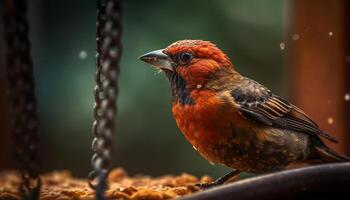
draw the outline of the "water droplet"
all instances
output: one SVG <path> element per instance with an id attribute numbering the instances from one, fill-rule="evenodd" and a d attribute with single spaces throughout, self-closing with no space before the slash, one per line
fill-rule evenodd
<path id="1" fill-rule="evenodd" d="M 293 40 L 297 40 L 300 39 L 300 35 L 298 34 L 293 34 L 292 38 Z"/>
<path id="2" fill-rule="evenodd" d="M 330 116 L 327 120 L 328 124 L 333 124 L 334 122 L 333 118 L 331 117 Z"/>
<path id="3" fill-rule="evenodd" d="M 344 97 L 345 101 L 350 101 L 350 93 L 346 93 Z"/>
<path id="4" fill-rule="evenodd" d="M 329 36 L 333 36 L 333 32 L 329 32 L 329 34 L 328 32 Z"/>
<path id="5" fill-rule="evenodd" d="M 283 50 L 285 49 L 285 43 L 281 42 L 283 43 L 280 43 L 280 49 Z"/>
<path id="6" fill-rule="evenodd" d="M 87 58 L 87 52 L 83 50 L 79 52 L 79 58 L 83 60 Z"/>

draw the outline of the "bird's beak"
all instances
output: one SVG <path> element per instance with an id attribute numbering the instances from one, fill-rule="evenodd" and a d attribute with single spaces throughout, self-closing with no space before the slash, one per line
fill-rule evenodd
<path id="1" fill-rule="evenodd" d="M 162 52 L 165 50 L 161 49 L 159 50 L 152 51 L 143 55 L 139 57 L 139 59 L 152 65 L 161 69 L 166 69 L 172 71 L 173 71 L 172 64 L 172 62 L 169 56 Z"/>

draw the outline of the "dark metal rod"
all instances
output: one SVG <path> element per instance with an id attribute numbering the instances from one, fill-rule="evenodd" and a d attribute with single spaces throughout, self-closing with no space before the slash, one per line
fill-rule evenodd
<path id="1" fill-rule="evenodd" d="M 8 93 L 11 105 L 12 134 L 17 148 L 16 155 L 21 171 L 22 182 L 20 190 L 24 199 L 39 199 L 40 188 L 41 182 L 39 176 L 39 171 L 38 150 L 39 144 L 38 129 L 39 121 L 37 111 L 37 101 L 35 95 L 33 68 L 33 62 L 31 56 L 31 47 L 29 39 L 29 25 L 26 17 L 27 13 L 27 4 L 26 0 L 4 0 L 2 2 L 4 25 L 4 31 L 6 46 L 6 66 Z"/>
<path id="2" fill-rule="evenodd" d="M 111 168 L 112 156 L 112 140 L 115 133 L 115 125 L 117 109 L 116 101 L 118 93 L 117 79 L 119 74 L 119 65 L 122 51 L 121 38 L 122 29 L 121 22 L 122 11 L 121 6 L 121 0 L 97 0 L 97 26 L 96 49 L 97 53 L 96 58 L 96 63 L 97 67 L 96 72 L 96 85 L 94 91 L 95 102 L 94 109 L 94 119 L 93 128 L 94 138 L 92 144 L 92 148 L 94 153 L 91 161 L 93 170 L 89 176 L 90 182 L 90 186 L 96 190 L 96 199 L 100 200 L 104 199 L 104 193 L 108 185 L 106 179 Z M 96 185 L 92 184 L 91 181 L 96 179 L 97 183 Z"/>

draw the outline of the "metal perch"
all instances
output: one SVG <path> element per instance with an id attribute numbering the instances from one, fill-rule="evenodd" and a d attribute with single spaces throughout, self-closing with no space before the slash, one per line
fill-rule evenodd
<path id="1" fill-rule="evenodd" d="M 270 199 L 300 199 L 304 198 L 313 199 L 322 199 L 332 197 L 334 198 L 334 194 L 338 194 L 350 193 L 349 189 L 350 183 L 350 163 L 334 163 L 330 164 L 318 165 L 302 168 L 278 172 L 251 178 L 250 178 L 200 192 L 190 196 L 182 198 L 184 200 L 206 200 L 210 199 L 231 200 L 253 200 L 257 199 L 261 200 Z"/>

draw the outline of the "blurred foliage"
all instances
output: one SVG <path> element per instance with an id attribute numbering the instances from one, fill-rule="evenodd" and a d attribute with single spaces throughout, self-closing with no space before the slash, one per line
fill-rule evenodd
<path id="1" fill-rule="evenodd" d="M 159 0 L 148 1 L 126 0 L 124 4 L 124 29 L 123 42 L 124 50 L 119 81 L 120 93 L 118 101 L 119 109 L 115 142 L 115 166 L 121 166 L 127 169 L 131 174 L 140 173 L 155 175 L 170 173 L 188 172 L 198 174 L 222 175 L 228 168 L 211 165 L 196 153 L 177 128 L 171 114 L 171 99 L 169 85 L 162 74 L 155 76 L 155 70 L 138 60 L 138 56 L 148 51 L 163 48 L 174 41 L 182 39 L 201 39 L 213 41 L 229 55 L 240 72 L 263 83 L 279 94 L 283 93 L 283 51 L 278 47 L 283 38 L 284 18 L 288 2 L 275 0 L 254 1 L 238 0 L 220 0 L 212 1 L 192 0 L 163 1 Z M 33 53 L 36 69 L 35 71 L 42 129 L 41 131 L 44 157 L 43 162 L 45 171 L 56 169 L 72 169 L 75 174 L 85 177 L 90 169 L 90 151 L 93 98 L 95 63 L 95 1 L 72 0 L 52 1 L 30 1 L 31 35 L 33 42 Z M 81 55 L 82 51 L 86 52 L 86 58 Z"/>

